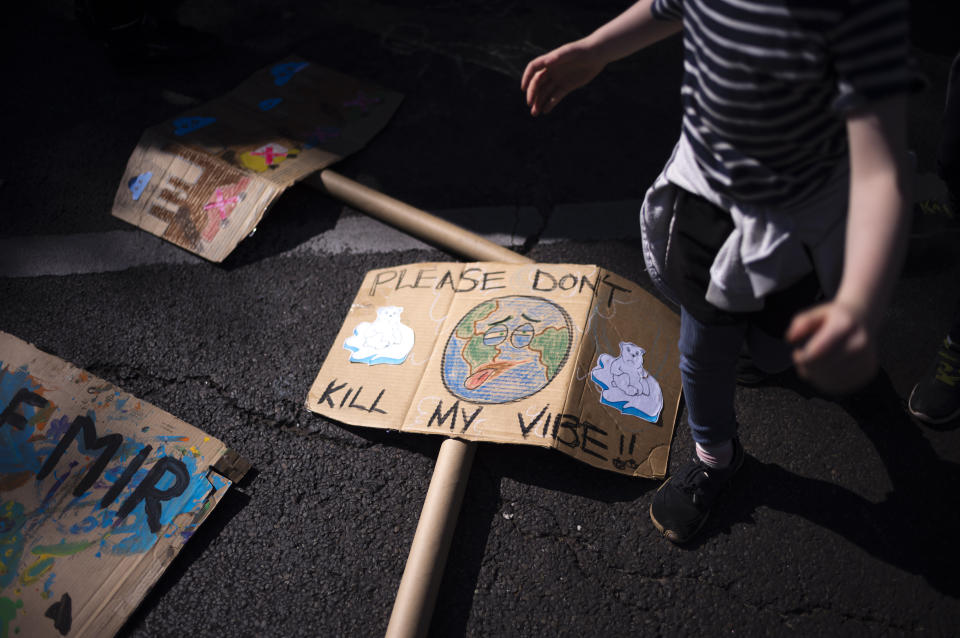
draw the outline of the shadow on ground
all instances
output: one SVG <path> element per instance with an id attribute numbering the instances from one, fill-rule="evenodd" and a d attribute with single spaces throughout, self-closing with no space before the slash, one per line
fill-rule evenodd
<path id="1" fill-rule="evenodd" d="M 873 502 L 832 482 L 800 476 L 774 463 L 764 463 L 749 456 L 720 504 L 714 521 L 708 523 L 704 534 L 687 548 L 696 549 L 734 522 L 753 523 L 753 515 L 759 508 L 766 507 L 801 517 L 841 536 L 876 558 L 907 572 L 921 576 L 940 592 L 955 598 L 960 597 L 960 555 L 956 550 L 956 538 L 960 537 L 960 511 L 945 496 L 960 483 L 960 465 L 940 459 L 919 427 L 907 414 L 886 373 L 882 371 L 869 386 L 856 394 L 836 401 L 856 422 L 874 446 L 889 475 L 893 488 L 881 502 Z M 811 396 L 811 388 L 795 378 L 783 375 L 784 385 L 802 395 Z"/>

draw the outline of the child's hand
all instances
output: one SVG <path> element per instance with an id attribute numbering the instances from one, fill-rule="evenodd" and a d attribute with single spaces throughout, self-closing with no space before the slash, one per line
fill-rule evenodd
<path id="1" fill-rule="evenodd" d="M 567 44 L 534 59 L 527 66 L 521 79 L 521 88 L 526 94 L 526 101 L 531 110 L 531 115 L 536 116 L 542 113 L 549 113 L 568 93 L 588 83 L 601 72 L 605 64 L 582 39 Z"/>
<path id="2" fill-rule="evenodd" d="M 875 344 L 865 313 L 841 303 L 834 301 L 813 308 L 796 316 L 792 322 L 786 334 L 787 341 L 794 345 L 793 359 L 799 374 L 823 391 L 838 394 L 853 391 L 868 383 L 877 372 L 878 362 Z"/>

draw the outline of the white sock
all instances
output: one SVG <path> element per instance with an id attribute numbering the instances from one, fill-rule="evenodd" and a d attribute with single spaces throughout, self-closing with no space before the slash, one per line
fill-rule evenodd
<path id="1" fill-rule="evenodd" d="M 696 442 L 696 453 L 698 458 L 709 467 L 715 469 L 723 469 L 731 464 L 734 450 L 731 438 L 723 442 L 704 445 Z"/>

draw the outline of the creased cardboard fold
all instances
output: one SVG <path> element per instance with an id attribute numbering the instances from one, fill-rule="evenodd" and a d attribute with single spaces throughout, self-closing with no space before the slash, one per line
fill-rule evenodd
<path id="1" fill-rule="evenodd" d="M 128 162 L 115 197 L 112 214 L 216 263 L 225 259 L 237 244 L 252 232 L 273 202 L 292 184 L 360 149 L 387 124 L 403 98 L 396 93 L 293 56 L 257 72 L 228 94 L 195 107 L 145 131 Z"/>

